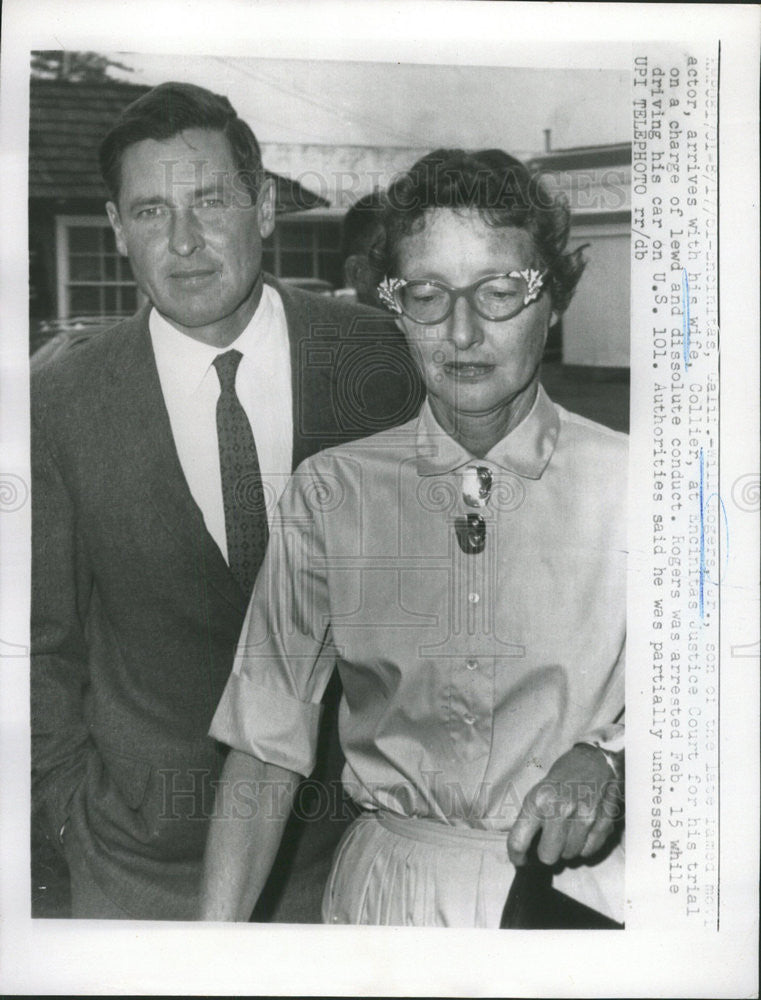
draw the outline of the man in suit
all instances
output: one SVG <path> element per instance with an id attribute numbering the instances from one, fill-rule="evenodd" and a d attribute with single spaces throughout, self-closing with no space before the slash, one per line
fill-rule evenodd
<path id="1" fill-rule="evenodd" d="M 251 588 L 268 536 L 268 516 L 292 469 L 317 449 L 404 421 L 420 402 L 419 384 L 401 339 L 380 313 L 287 288 L 261 273 L 262 241 L 274 230 L 274 184 L 264 176 L 257 140 L 226 99 L 189 84 L 162 84 L 130 105 L 103 142 L 100 164 L 111 198 L 106 207 L 120 253 L 128 256 L 138 285 L 149 300 L 136 316 L 40 368 L 32 378 L 33 540 L 32 649 L 32 752 L 34 797 L 70 867 L 73 916 L 190 919 L 195 917 L 203 848 L 225 750 L 206 735 L 231 667 Z M 317 840 L 304 830 L 276 917 L 317 921 L 297 876 L 311 879 L 322 847 L 326 860 L 344 823 L 337 821 Z"/>

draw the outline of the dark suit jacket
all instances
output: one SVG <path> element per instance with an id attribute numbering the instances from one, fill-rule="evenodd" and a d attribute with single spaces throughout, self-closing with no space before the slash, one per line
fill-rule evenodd
<path id="1" fill-rule="evenodd" d="M 34 374 L 32 381 L 33 528 L 32 661 L 33 799 L 44 808 L 54 839 L 66 821 L 65 851 L 79 851 L 102 890 L 135 918 L 193 919 L 205 837 L 225 749 L 206 736 L 209 724 L 228 675 L 247 603 L 190 495 L 176 452 L 143 310 L 133 318 L 64 355 Z M 359 437 L 410 418 L 422 399 L 418 379 L 400 336 L 381 313 L 277 285 L 284 303 L 289 331 L 293 377 L 294 466 L 321 447 Z"/>

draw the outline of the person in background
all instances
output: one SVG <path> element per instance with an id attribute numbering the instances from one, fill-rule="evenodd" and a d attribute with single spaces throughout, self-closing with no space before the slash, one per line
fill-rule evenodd
<path id="1" fill-rule="evenodd" d="M 341 232 L 341 249 L 343 261 L 343 273 L 345 286 L 355 291 L 357 301 L 362 304 L 377 307 L 381 305 L 377 289 L 378 282 L 381 276 L 376 274 L 369 258 L 369 250 L 381 231 L 382 201 L 382 193 L 378 188 L 362 197 L 350 207 L 343 218 Z"/>
<path id="2" fill-rule="evenodd" d="M 442 149 L 421 159 L 387 191 L 381 236 L 372 251 L 384 276 L 379 291 L 404 332 L 428 390 L 422 413 L 401 427 L 316 454 L 301 465 L 281 499 L 277 524 L 252 599 L 233 668 L 210 731 L 231 746 L 207 847 L 201 914 L 206 919 L 247 919 L 274 857 L 284 819 L 258 808 L 242 813 L 228 792 L 235 787 L 257 788 L 260 804 L 271 787 L 290 791 L 314 766 L 319 700 L 336 668 L 343 683 L 339 728 L 345 758 L 344 785 L 361 812 L 338 847 L 323 901 L 324 922 L 497 927 L 517 868 L 535 860 L 554 869 L 556 888 L 618 923 L 624 910 L 621 826 L 626 605 L 626 437 L 553 404 L 540 384 L 540 365 L 550 322 L 567 307 L 585 265 L 579 252 L 566 253 L 570 214 L 520 162 L 499 149 L 471 153 Z"/>
<path id="3" fill-rule="evenodd" d="M 257 139 L 226 98 L 189 84 L 160 84 L 127 108 L 102 142 L 101 168 L 110 196 L 106 208 L 117 242 L 148 302 L 134 317 L 49 361 L 32 375 L 33 534 L 31 652 L 33 799 L 69 866 L 74 917 L 185 919 L 195 917 L 206 832 L 226 749 L 208 736 L 209 725 L 228 676 L 276 501 L 293 469 L 315 450 L 409 418 L 420 403 L 419 380 L 401 336 L 382 314 L 286 287 L 261 272 L 262 243 L 275 226 L 275 190 L 263 171 Z M 274 913 L 280 920 L 314 920 L 327 860 L 345 821 L 332 815 L 302 830 L 296 859 L 275 874 Z"/>

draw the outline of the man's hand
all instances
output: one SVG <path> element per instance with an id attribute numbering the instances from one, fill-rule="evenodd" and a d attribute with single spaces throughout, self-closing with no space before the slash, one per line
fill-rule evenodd
<path id="1" fill-rule="evenodd" d="M 579 744 L 560 757 L 553 765 L 544 779 L 533 787 L 525 797 L 520 813 L 508 836 L 508 853 L 513 864 L 518 867 L 526 862 L 527 853 L 538 831 L 542 830 L 537 849 L 537 856 L 542 863 L 552 865 L 560 859 L 569 860 L 579 857 L 588 857 L 600 849 L 613 831 L 615 821 L 620 817 L 623 806 L 623 780 L 615 775 L 605 755 L 596 747 Z"/>

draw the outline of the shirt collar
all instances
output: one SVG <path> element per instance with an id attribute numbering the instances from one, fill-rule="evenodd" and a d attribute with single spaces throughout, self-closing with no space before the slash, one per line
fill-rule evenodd
<path id="1" fill-rule="evenodd" d="M 178 330 L 153 307 L 149 316 L 149 329 L 159 370 L 174 381 L 177 387 L 189 396 L 198 389 L 218 355 L 233 349 L 240 351 L 244 358 L 254 356 L 261 340 L 271 328 L 273 315 L 272 290 L 264 284 L 260 301 L 254 314 L 246 327 L 235 341 L 223 349 L 196 340 Z"/>
<path id="2" fill-rule="evenodd" d="M 417 471 L 422 476 L 448 473 L 468 464 L 490 464 L 529 479 L 540 479 L 555 449 L 560 424 L 556 409 L 540 384 L 533 406 L 523 421 L 492 448 L 483 459 L 476 459 L 442 429 L 436 421 L 427 398 L 418 419 L 416 437 Z"/>

